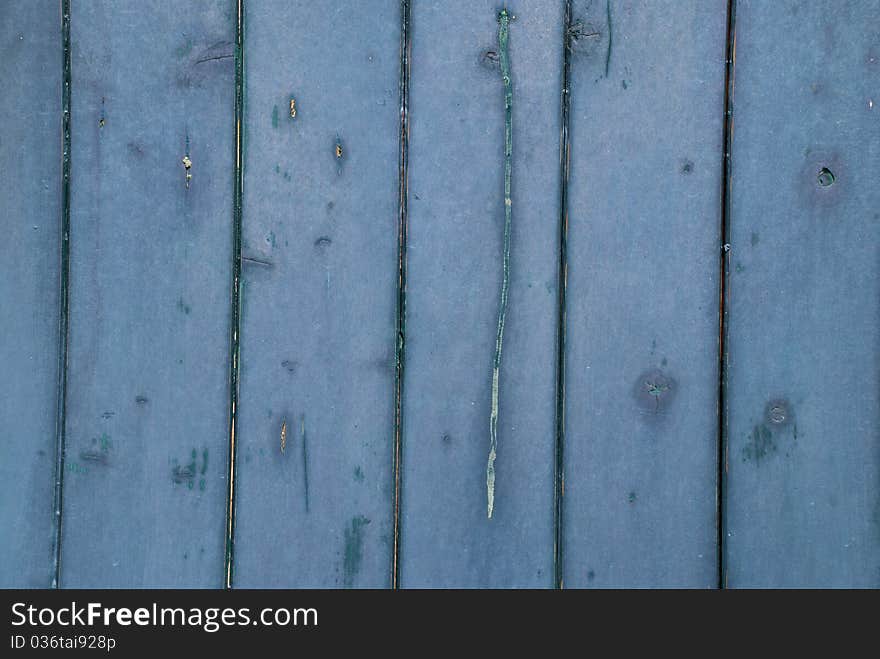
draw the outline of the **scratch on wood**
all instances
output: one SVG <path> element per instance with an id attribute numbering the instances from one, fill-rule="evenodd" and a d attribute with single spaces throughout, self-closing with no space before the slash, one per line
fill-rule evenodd
<path id="1" fill-rule="evenodd" d="M 512 89 L 508 48 L 510 15 L 505 7 L 499 14 L 499 45 L 502 79 L 504 84 L 505 104 L 505 153 L 504 176 L 504 204 L 503 273 L 492 381 L 490 424 L 490 447 L 487 466 L 487 517 L 492 518 L 494 506 L 495 474 L 495 461 L 497 453 L 497 423 L 499 412 L 499 379 L 502 351 L 503 335 L 508 303 L 510 246 L 512 211 L 511 189 L 512 147 Z"/>
<path id="2" fill-rule="evenodd" d="M 235 54 L 224 54 L 202 58 L 195 61 L 195 64 L 203 63 L 207 62 L 228 59 L 233 59 Z"/>
<path id="3" fill-rule="evenodd" d="M 251 263 L 262 266 L 267 267 L 272 267 L 272 263 L 266 260 L 248 256 L 243 255 L 240 259 L 244 262 Z"/>

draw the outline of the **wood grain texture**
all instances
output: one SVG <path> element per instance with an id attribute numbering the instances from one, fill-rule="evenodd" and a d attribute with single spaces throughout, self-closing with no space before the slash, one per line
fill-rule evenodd
<path id="1" fill-rule="evenodd" d="M 505 101 L 498 51 L 497 2 L 417 2 L 413 7 L 413 41 L 411 105 L 407 366 L 405 390 L 401 578 L 402 587 L 550 587 L 553 583 L 553 521 L 554 415 L 558 185 L 559 88 L 562 59 L 562 3 L 518 2 L 511 5 L 509 53 L 512 78 L 512 214 L 510 292 L 500 376 L 497 460 L 493 516 L 487 520 L 486 464 L 489 448 L 492 374 L 502 273 L 504 213 Z"/>
<path id="2" fill-rule="evenodd" d="M 880 114 L 880 37 L 876 28 L 880 2 L 738 2 L 730 230 L 728 413 L 729 441 L 726 516 L 727 585 L 733 587 L 875 587 L 880 585 L 880 324 L 880 252 L 880 187 Z"/>
<path id="3" fill-rule="evenodd" d="M 569 194 L 567 381 L 564 510 L 564 587 L 713 587 L 717 584 L 716 529 L 718 302 L 721 166 L 726 2 L 575 2 L 574 18 L 580 32 L 598 36 L 579 38 L 572 51 L 571 168 Z"/>
<path id="4" fill-rule="evenodd" d="M 222 576 L 228 393 L 227 377 L 232 177 L 233 3 L 223 1 L 176 4 L 127 0 L 74 3 L 72 22 L 73 61 L 71 247 L 71 313 L 66 468 L 63 523 L 62 585 L 68 587 L 221 586 Z M 184 155 L 192 161 L 188 171 L 183 164 Z"/>
<path id="5" fill-rule="evenodd" d="M 4 234 L 0 247 L 0 307 L 3 319 L 3 336 L 0 342 L 0 360 L 3 376 L 0 380 L 0 541 L 5 559 L 0 562 L 0 587 L 49 587 L 51 571 L 58 329 L 61 162 L 61 78 L 62 68 L 61 25 L 57 1 L 43 0 L 28 3 L 0 4 L 0 80 L 4 86 L 0 99 L 0 112 L 5 119 L 0 126 L 0 219 Z"/>
<path id="6" fill-rule="evenodd" d="M 392 0 L 366 3 L 261 2 L 247 4 L 244 48 L 246 72 L 243 294 L 235 580 L 237 587 L 388 587 L 392 563 L 392 474 L 397 276 L 399 6 Z M 284 452 L 280 451 L 280 430 L 285 421 L 289 429 Z M 296 117 L 290 115 L 290 100 L 295 101 Z"/>

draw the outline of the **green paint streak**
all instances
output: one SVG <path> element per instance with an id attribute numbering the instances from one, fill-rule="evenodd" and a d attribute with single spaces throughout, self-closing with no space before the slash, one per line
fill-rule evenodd
<path id="1" fill-rule="evenodd" d="M 178 58 L 183 58 L 191 52 L 193 48 L 193 41 L 188 36 L 184 44 L 175 49 L 175 56 Z"/>
<path id="2" fill-rule="evenodd" d="M 350 527 L 345 529 L 344 536 L 344 551 L 343 574 L 344 586 L 350 588 L 353 584 L 355 578 L 360 570 L 363 554 L 363 530 L 366 525 L 370 523 L 370 520 L 362 515 L 359 515 L 351 519 Z"/>
<path id="3" fill-rule="evenodd" d="M 756 464 L 760 464 L 761 460 L 776 452 L 776 445 L 773 439 L 772 431 L 764 425 L 754 425 L 750 441 L 743 450 L 743 461 L 749 461 L 753 460 Z"/>
<path id="4" fill-rule="evenodd" d="M 279 125 L 279 116 L 278 105 L 274 105 L 272 113 L 272 127 L 277 129 Z"/>
<path id="5" fill-rule="evenodd" d="M 606 13 L 607 19 L 608 41 L 605 66 L 605 77 L 607 78 L 609 73 L 613 42 L 613 29 L 610 0 L 606 0 Z"/>
<path id="6" fill-rule="evenodd" d="M 487 517 L 492 518 L 494 503 L 495 469 L 494 465 L 497 452 L 497 425 L 499 406 L 499 381 L 502 352 L 503 335 L 508 303 L 510 271 L 510 247 L 512 212 L 511 187 L 512 152 L 512 89 L 508 48 L 510 16 L 505 7 L 499 14 L 499 44 L 501 71 L 504 87 L 505 109 L 504 203 L 503 273 L 495 352 L 493 366 L 490 421 L 490 445 L 487 466 Z"/>
<path id="7" fill-rule="evenodd" d="M 304 492 L 305 509 L 308 514 L 309 511 L 309 492 L 308 469 L 307 438 L 304 419 L 304 415 L 301 415 L 301 426 L 302 454 L 303 470 Z"/>

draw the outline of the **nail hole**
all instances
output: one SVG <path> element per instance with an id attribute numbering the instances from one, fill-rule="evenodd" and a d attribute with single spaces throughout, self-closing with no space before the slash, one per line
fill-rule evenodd
<path id="1" fill-rule="evenodd" d="M 773 425 L 781 425 L 786 424 L 790 419 L 790 415 L 789 406 L 786 400 L 778 399 L 769 402 L 766 407 L 765 415 L 766 421 Z"/>

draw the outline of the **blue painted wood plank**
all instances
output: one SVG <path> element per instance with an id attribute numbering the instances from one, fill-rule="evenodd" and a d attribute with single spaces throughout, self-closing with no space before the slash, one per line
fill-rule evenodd
<path id="1" fill-rule="evenodd" d="M 43 0 L 27 3 L 3 3 L 0 8 L 0 112 L 5 119 L 0 126 L 0 220 L 5 236 L 0 243 L 0 306 L 5 323 L 0 348 L 3 377 L 0 383 L 0 542 L 4 549 L 4 560 L 0 562 L 0 587 L 49 587 L 52 561 L 53 495 L 57 369 L 61 165 L 61 90 L 62 56 L 61 25 L 57 1 Z"/>
<path id="2" fill-rule="evenodd" d="M 71 307 L 67 448 L 63 518 L 62 585 L 67 587 L 222 586 L 226 484 L 230 249 L 232 206 L 233 3 L 223 0 L 181 4 L 101 1 L 73 4 Z"/>
<path id="3" fill-rule="evenodd" d="M 572 109 L 569 225 L 568 316 L 564 517 L 564 581 L 566 587 L 712 587 L 717 584 L 716 537 L 718 294 L 722 128 L 726 23 L 726 2 L 612 2 L 575 2 L 574 18 L 579 35 L 572 52 Z"/>
<path id="4" fill-rule="evenodd" d="M 259 2 L 247 4 L 244 43 L 246 65 L 243 301 L 234 585 L 242 587 L 387 587 L 391 581 L 392 461 L 397 275 L 397 194 L 399 3 L 389 0 L 366 3 Z M 284 451 L 281 446 L 281 426 L 287 427 Z"/>
<path id="5" fill-rule="evenodd" d="M 502 272 L 504 209 L 504 88 L 499 64 L 498 3 L 457 1 L 413 4 L 408 278 L 401 557 L 402 587 L 549 587 L 553 585 L 553 503 L 557 233 L 558 219 L 559 95 L 562 57 L 562 3 L 553 2 L 516 2 L 509 7 L 517 19 L 511 23 L 509 47 L 513 89 L 512 230 L 510 294 L 500 373 L 495 503 L 492 520 L 487 518 L 487 475 L 492 377 Z"/>
<path id="6" fill-rule="evenodd" d="M 726 516 L 727 585 L 734 587 L 859 587 L 880 585 L 880 322 L 880 258 L 880 187 L 880 34 L 876 28 L 880 2 L 737 2 L 736 47 L 729 266 L 728 477 Z"/>

